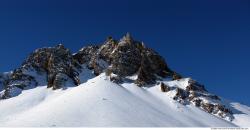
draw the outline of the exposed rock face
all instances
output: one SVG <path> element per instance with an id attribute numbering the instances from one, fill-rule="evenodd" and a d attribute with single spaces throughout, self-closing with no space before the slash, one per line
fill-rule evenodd
<path id="1" fill-rule="evenodd" d="M 157 79 L 156 75 L 160 76 L 161 77 L 165 77 L 170 76 L 170 78 L 173 74 L 173 73 L 167 66 L 167 65 L 162 57 L 151 49 L 147 48 L 146 49 L 143 45 L 142 47 L 144 47 L 141 54 L 142 56 L 141 64 L 138 73 L 138 78 L 136 82 L 139 86 L 142 86 L 148 84 L 154 84 L 156 79 Z"/>
<path id="2" fill-rule="evenodd" d="M 45 84 L 48 88 L 57 89 L 64 88 L 67 82 L 72 81 L 76 86 L 81 83 L 79 75 L 86 65 L 88 69 L 93 70 L 94 75 L 98 75 L 104 72 L 110 81 L 119 84 L 134 76 L 134 79 L 130 80 L 139 86 L 145 86 L 150 84 L 154 84 L 160 81 L 160 90 L 166 94 L 170 91 L 175 91 L 173 99 L 184 105 L 189 104 L 193 104 L 207 112 L 224 118 L 228 117 L 233 120 L 230 109 L 220 103 L 220 99 L 218 96 L 208 93 L 204 86 L 193 80 L 189 80 L 188 84 L 185 88 L 171 87 L 167 84 L 163 83 L 162 79 L 167 77 L 178 81 L 182 79 L 181 75 L 171 70 L 170 70 L 163 57 L 153 50 L 145 46 L 143 42 L 140 42 L 133 39 L 130 34 L 126 34 L 120 41 L 115 40 L 111 37 L 108 37 L 106 41 L 101 45 L 96 45 L 84 47 L 74 54 L 73 54 L 66 48 L 60 44 L 54 47 L 43 48 L 35 50 L 23 63 L 21 67 L 16 69 L 12 72 L 0 75 L 0 99 L 5 99 L 19 95 L 23 90 L 37 87 L 43 76 Z M 206 102 L 208 101 L 214 101 L 212 102 Z"/>
<path id="3" fill-rule="evenodd" d="M 148 70 L 147 67 L 145 67 L 141 66 L 138 71 L 138 78 L 137 78 L 135 83 L 139 86 L 143 86 L 149 84 L 153 84 L 157 82 L 155 82 L 156 78 L 155 75 L 147 71 Z"/>
<path id="4" fill-rule="evenodd" d="M 12 97 L 17 95 L 21 93 L 22 90 L 27 89 L 33 88 L 37 86 L 37 83 L 35 79 L 31 76 L 24 74 L 23 74 L 21 69 L 17 69 L 12 72 L 7 74 L 5 77 L 4 81 L 2 81 L 2 86 L 3 90 L 4 91 L 0 92 L 0 99 L 4 99 Z"/>
<path id="5" fill-rule="evenodd" d="M 195 81 L 190 79 L 189 82 L 189 83 L 186 87 L 186 89 L 176 88 L 169 88 L 168 90 L 174 89 L 175 93 L 175 94 L 173 97 L 173 99 L 184 105 L 189 104 L 193 104 L 197 107 L 199 107 L 205 111 L 212 114 L 217 115 L 222 118 L 228 118 L 228 120 L 233 120 L 233 118 L 231 110 L 226 107 L 227 106 L 222 105 L 219 97 L 215 95 L 208 93 L 204 86 Z M 162 90 L 165 90 L 165 85 L 161 84 L 161 90 L 164 92 L 166 92 Z"/>
<path id="6" fill-rule="evenodd" d="M 160 84 L 161 91 L 164 92 L 169 92 L 170 91 L 170 87 L 162 82 Z"/>
<path id="7" fill-rule="evenodd" d="M 193 80 L 191 80 L 190 79 L 189 84 L 186 89 L 188 91 L 194 91 L 207 92 L 207 91 L 204 86 L 205 85 L 202 85 L 197 82 Z"/>
<path id="8" fill-rule="evenodd" d="M 118 41 L 113 39 L 112 37 L 108 37 L 106 41 L 105 41 L 103 45 L 101 45 L 101 46 L 98 53 L 101 59 L 105 60 L 107 63 L 111 64 L 112 59 L 112 55 L 110 54 L 112 54 L 114 49 L 118 46 Z"/>
<path id="9" fill-rule="evenodd" d="M 174 73 L 168 67 L 164 59 L 157 53 L 151 49 L 146 47 L 142 42 L 136 41 L 127 33 L 119 42 L 110 37 L 108 38 L 103 45 L 99 46 L 91 46 L 83 48 L 76 54 L 75 53 L 74 58 L 81 64 L 87 64 L 90 69 L 93 69 L 95 75 L 98 75 L 108 69 L 114 74 L 116 74 L 118 79 L 121 79 L 127 76 L 131 76 L 136 74 L 139 76 L 135 82 L 139 86 L 150 84 L 154 84 L 158 77 L 164 77 L 168 76 L 172 77 Z"/>
<path id="10" fill-rule="evenodd" d="M 98 55 L 94 55 L 91 59 L 88 65 L 89 69 L 93 69 L 95 75 L 99 75 L 100 73 L 104 72 L 104 70 L 108 68 L 109 64 L 104 60 L 99 56 L 101 55 L 96 54 Z"/>
<path id="11" fill-rule="evenodd" d="M 99 46 L 89 46 L 82 48 L 79 52 L 73 55 L 73 58 L 77 60 L 80 64 L 89 64 L 90 61 L 93 56 L 96 55 L 97 51 L 99 48 Z"/>
<path id="12" fill-rule="evenodd" d="M 145 48 L 143 51 L 143 56 L 144 60 L 142 62 L 143 66 L 148 66 L 148 70 L 149 68 L 151 72 L 157 74 L 157 75 L 162 77 L 171 76 L 173 75 L 173 73 L 168 67 L 164 59 L 156 52 L 149 48 Z"/>
<path id="13" fill-rule="evenodd" d="M 47 72 L 47 78 L 48 82 L 47 86 L 56 89 L 63 87 L 61 83 L 64 82 L 65 76 L 67 76 L 73 80 L 75 84 L 76 85 L 80 84 L 77 69 L 79 66 L 69 50 L 64 47 L 63 45 L 59 44 L 58 46 L 51 48 L 44 48 L 36 50 L 35 52 L 31 54 L 28 58 L 23 64 L 23 66 L 33 67 L 34 68 L 38 71 L 43 71 Z M 63 76 L 61 75 L 66 74 Z"/>
<path id="14" fill-rule="evenodd" d="M 64 73 L 57 73 L 53 80 L 50 81 L 53 81 L 52 88 L 53 86 L 53 90 L 54 89 L 62 88 L 65 84 L 68 79 L 68 76 Z"/>
<path id="15" fill-rule="evenodd" d="M 172 98 L 182 104 L 186 105 L 187 103 L 188 105 L 188 100 L 187 99 L 189 95 L 189 92 L 186 91 L 180 88 L 176 88 L 175 90 L 176 92 L 175 96 Z"/>
<path id="16" fill-rule="evenodd" d="M 177 72 L 173 72 L 172 79 L 174 80 L 178 80 L 182 78 L 182 76 L 181 75 L 176 73 Z"/>
<path id="17" fill-rule="evenodd" d="M 79 85 L 80 81 L 78 76 L 78 72 L 81 68 L 76 59 L 74 59 L 70 51 L 63 46 L 64 45 L 59 44 L 59 45 L 55 47 L 43 48 L 35 50 L 34 52 L 30 54 L 28 58 L 25 60 L 20 68 L 14 70 L 13 72 L 9 73 L 9 76 L 3 81 L 1 81 L 2 88 L 3 90 L 1 93 L 1 98 L 7 98 L 12 97 L 19 94 L 17 93 L 15 95 L 13 91 L 18 92 L 20 88 L 20 95 L 21 91 L 21 90 L 33 88 L 37 86 L 38 84 L 38 80 L 42 80 L 40 79 L 36 79 L 33 74 L 29 74 L 29 71 L 33 70 L 36 76 L 37 75 L 44 74 L 45 78 L 43 79 L 47 79 L 47 85 L 48 87 L 52 87 L 54 89 L 58 89 L 64 87 L 65 82 L 69 80 L 70 78 L 74 83 L 75 85 Z"/>
<path id="18" fill-rule="evenodd" d="M 116 83 L 122 83 L 124 78 L 127 76 L 138 75 L 137 79 L 134 82 L 139 86 L 150 84 L 154 84 L 158 78 L 168 76 L 172 77 L 174 73 L 169 69 L 166 63 L 162 57 L 157 53 L 151 49 L 146 47 L 142 42 L 137 41 L 132 38 L 130 34 L 126 34 L 122 39 L 118 41 L 113 39 L 112 37 L 108 37 L 106 41 L 102 45 L 98 45 L 88 46 L 83 48 L 78 52 L 72 55 L 71 52 L 61 44 L 54 47 L 42 48 L 36 50 L 32 53 L 29 56 L 23 63 L 22 66 L 11 73 L 10 74 L 8 79 L 0 80 L 0 89 L 1 91 L 5 90 L 5 97 L 10 97 L 11 90 L 17 88 L 22 90 L 36 87 L 40 79 L 36 79 L 35 75 L 28 72 L 33 69 L 35 74 L 43 74 L 46 80 L 48 88 L 57 89 L 64 87 L 66 82 L 69 80 L 73 81 L 75 85 L 79 85 L 81 81 L 80 82 L 79 74 L 82 70 L 82 65 L 86 65 L 89 69 L 93 70 L 94 74 L 97 75 L 106 71 L 109 70 L 110 74 L 114 74 L 117 76 L 111 76 L 110 80 Z"/>
<path id="19" fill-rule="evenodd" d="M 62 45 L 59 45 L 53 49 L 48 60 L 48 69 L 47 67 L 48 73 L 48 87 L 53 87 L 53 89 L 57 89 L 63 87 L 62 84 L 64 81 L 66 77 L 68 77 L 72 79 L 74 81 L 75 85 L 79 85 L 80 83 L 77 70 L 75 68 L 76 63 L 73 63 L 77 61 L 73 60 L 72 56 L 69 50 L 67 49 Z"/>
<path id="20" fill-rule="evenodd" d="M 124 40 L 119 43 L 112 54 L 112 69 L 113 73 L 114 73 L 121 76 L 129 76 L 135 74 L 138 70 L 140 66 L 141 62 L 142 59 L 140 50 L 135 46 L 139 43 L 133 43 L 133 41 L 126 41 Z"/>
<path id="21" fill-rule="evenodd" d="M 23 74 L 21 70 L 19 69 L 15 69 L 17 70 L 14 70 L 12 74 L 11 74 L 9 79 L 7 83 L 7 86 L 16 87 L 21 89 L 25 89 L 27 86 L 32 87 L 36 87 L 37 85 L 37 83 L 35 79 L 34 78 L 34 77 L 27 75 Z"/>

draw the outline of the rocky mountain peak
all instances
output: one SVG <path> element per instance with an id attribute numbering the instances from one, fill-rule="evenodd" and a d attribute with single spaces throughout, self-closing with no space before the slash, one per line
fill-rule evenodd
<path id="1" fill-rule="evenodd" d="M 123 35 L 123 37 L 120 41 L 120 43 L 131 43 L 129 44 L 133 43 L 133 39 L 129 32 L 128 31 L 124 37 Z"/>
<path id="2" fill-rule="evenodd" d="M 29 55 L 27 59 L 23 62 L 22 66 L 18 68 L 11 72 L 9 78 L 2 81 L 1 79 L 1 85 L 4 82 L 2 89 L 6 90 L 3 95 L 6 97 L 4 98 L 11 97 L 9 90 L 16 88 L 21 89 L 21 90 L 36 87 L 39 82 L 34 73 L 43 76 L 48 87 L 49 88 L 57 89 L 65 87 L 65 82 L 72 81 L 77 87 L 81 82 L 79 77 L 79 73 L 81 73 L 83 68 L 82 66 L 87 66 L 95 75 L 99 75 L 100 73 L 107 72 L 112 73 L 116 75 L 116 77 L 112 77 L 112 79 L 118 79 L 121 81 L 128 76 L 139 75 L 135 82 L 139 86 L 156 83 L 155 81 L 161 77 L 163 78 L 169 76 L 169 77 L 173 76 L 173 72 L 169 69 L 164 59 L 157 53 L 151 49 L 146 47 L 142 42 L 134 40 L 128 32 L 120 41 L 116 40 L 109 36 L 104 43 L 100 45 L 94 45 L 81 48 L 77 53 L 72 54 L 63 44 L 59 44 L 54 47 L 49 47 L 41 48 L 37 49 Z M 29 73 L 32 71 L 32 74 Z"/>
<path id="3" fill-rule="evenodd" d="M 218 114 L 223 118 L 229 117 L 231 119 L 231 110 L 222 105 L 218 96 L 208 93 L 204 86 L 193 80 L 189 80 L 185 88 L 179 88 L 175 86 L 170 86 L 174 84 L 166 84 L 158 81 L 163 81 L 167 78 L 180 82 L 183 80 L 181 75 L 176 72 L 171 70 L 162 56 L 152 49 L 147 47 L 144 43 L 133 39 L 131 35 L 128 32 L 120 41 L 116 40 L 109 36 L 104 43 L 100 45 L 92 45 L 81 48 L 78 52 L 72 54 L 70 50 L 66 48 L 63 44 L 59 44 L 54 47 L 50 47 L 40 48 L 31 53 L 19 68 L 16 69 L 11 72 L 0 75 L 0 99 L 7 99 L 19 95 L 24 90 L 37 87 L 38 86 L 46 86 L 53 89 L 53 90 L 67 87 L 66 83 L 70 83 L 74 86 L 77 86 L 82 83 L 80 75 L 85 75 L 85 69 L 87 69 L 97 76 L 104 72 L 110 81 L 118 84 L 129 81 L 134 83 L 139 87 L 159 84 L 162 92 L 167 93 L 170 91 L 174 91 L 173 99 L 185 105 L 187 103 L 192 103 L 196 106 L 212 114 Z M 208 104 L 204 98 L 215 102 L 209 103 Z M 136 77 L 131 80 L 130 77 Z"/>

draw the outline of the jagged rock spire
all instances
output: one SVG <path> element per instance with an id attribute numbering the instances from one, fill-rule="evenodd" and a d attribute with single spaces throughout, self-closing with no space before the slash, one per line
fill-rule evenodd
<path id="1" fill-rule="evenodd" d="M 125 36 L 122 36 L 124 37 L 120 40 L 125 42 L 128 43 L 132 43 L 133 41 L 133 39 L 130 33 L 128 31 Z"/>
<path id="2" fill-rule="evenodd" d="M 146 47 L 144 43 L 145 42 L 141 42 L 142 47 L 145 48 L 146 48 Z"/>

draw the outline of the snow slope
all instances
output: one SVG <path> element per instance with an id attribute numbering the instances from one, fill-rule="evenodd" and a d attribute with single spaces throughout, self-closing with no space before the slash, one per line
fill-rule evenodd
<path id="1" fill-rule="evenodd" d="M 94 78 L 87 77 L 86 82 L 77 87 L 70 87 L 64 90 L 57 90 L 53 91 L 45 86 L 41 86 L 33 89 L 25 90 L 19 96 L 0 101 L 0 126 L 3 127 L 52 127 L 76 127 L 80 126 L 89 127 L 168 127 L 223 127 L 250 126 L 250 108 L 237 103 L 232 103 L 232 107 L 236 109 L 238 114 L 235 115 L 235 120 L 230 122 L 205 112 L 202 110 L 192 105 L 185 106 L 175 101 L 167 94 L 160 91 L 159 85 L 154 86 L 147 88 L 142 88 L 138 87 L 132 83 L 124 83 L 120 85 L 110 82 L 104 74 L 101 75 Z M 170 83 L 183 87 L 186 83 L 182 81 L 177 81 L 175 83 L 169 82 Z"/>

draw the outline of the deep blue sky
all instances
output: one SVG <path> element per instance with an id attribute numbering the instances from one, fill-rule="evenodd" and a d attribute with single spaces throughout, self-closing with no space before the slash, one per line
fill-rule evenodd
<path id="1" fill-rule="evenodd" d="M 185 76 L 189 76 L 203 83 L 209 91 L 229 99 L 250 105 L 250 100 L 249 96 L 250 88 L 249 84 L 250 78 L 250 20 L 250 2 L 246 0 L 161 0 L 153 0 L 149 1 L 145 0 L 83 0 L 79 1 L 73 0 L 29 0 L 0 0 L 0 72 L 8 71 L 18 67 L 31 51 L 37 48 L 47 46 L 53 46 L 59 43 L 62 43 L 74 52 L 83 46 L 90 43 L 101 43 L 110 35 L 117 39 L 121 37 L 127 32 L 131 33 L 135 39 L 144 41 L 146 45 L 156 50 L 164 57 L 171 68 Z"/>

